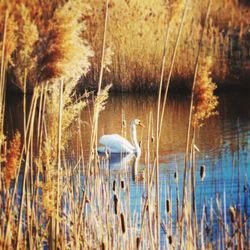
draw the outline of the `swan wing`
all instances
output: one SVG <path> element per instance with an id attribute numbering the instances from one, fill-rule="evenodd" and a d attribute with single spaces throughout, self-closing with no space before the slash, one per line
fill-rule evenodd
<path id="1" fill-rule="evenodd" d="M 122 153 L 120 152 L 133 153 L 134 151 L 134 147 L 128 140 L 117 134 L 113 134 L 109 135 L 104 135 L 100 138 L 99 142 L 103 145 L 111 150 L 111 153 Z"/>

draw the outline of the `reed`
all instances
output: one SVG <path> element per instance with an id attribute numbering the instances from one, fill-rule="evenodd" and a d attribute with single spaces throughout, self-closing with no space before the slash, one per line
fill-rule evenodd
<path id="1" fill-rule="evenodd" d="M 87 3 L 80 1 L 55 0 L 41 3 L 37 0 L 31 2 L 26 0 L 1 1 L 0 8 L 2 13 L 8 13 L 8 32 L 4 34 L 4 15 L 0 20 L 0 39 L 5 48 L 5 55 L 8 60 L 6 66 L 8 70 L 8 84 L 14 84 L 24 92 L 24 71 L 27 70 L 27 90 L 31 91 L 38 81 L 56 77 L 61 74 L 70 74 L 75 75 L 79 73 L 84 77 L 85 72 L 80 66 L 89 63 L 77 53 L 80 49 L 92 57 L 93 55 L 87 43 L 79 43 L 79 37 L 73 34 L 80 33 L 82 38 L 87 38 L 97 55 L 92 59 L 93 67 L 87 76 L 88 84 L 98 89 L 99 74 L 101 69 L 100 63 L 103 59 L 103 64 L 109 73 L 104 76 L 104 82 L 112 82 L 115 88 L 120 90 L 145 89 L 152 91 L 158 89 L 162 70 L 161 66 L 162 52 L 165 39 L 163 35 L 170 21 L 172 26 L 168 31 L 169 37 L 165 53 L 167 58 L 171 57 L 178 34 L 178 22 L 181 0 L 172 0 L 167 3 L 160 0 L 155 1 L 149 0 L 141 2 L 134 0 L 127 1 L 121 0 L 109 2 L 109 26 L 106 32 L 105 44 L 103 48 L 103 27 L 106 21 L 102 19 L 106 8 L 106 1 L 100 1 L 92 0 Z M 247 36 L 249 13 L 248 8 L 242 4 L 235 4 L 234 0 L 225 0 L 212 3 L 210 19 L 203 39 L 205 51 L 210 51 L 211 56 L 215 59 L 212 66 L 212 71 L 215 78 L 221 80 L 220 84 L 227 82 L 231 79 L 236 80 L 235 71 L 240 70 L 242 78 L 247 78 L 248 57 Z M 189 3 L 189 11 L 180 40 L 180 45 L 176 55 L 176 62 L 173 68 L 172 78 L 175 83 L 173 87 L 191 87 L 192 71 L 191 65 L 195 64 L 196 45 L 203 25 L 203 21 L 206 11 L 206 4 L 196 0 Z M 60 42 L 64 32 L 76 38 L 68 43 L 68 39 L 59 45 L 53 46 L 56 42 Z M 166 76 L 172 67 L 170 63 L 166 63 L 164 70 Z M 73 69 L 65 57 L 76 61 Z M 75 21 L 79 18 L 84 21 L 80 25 Z M 7 38 L 7 43 L 2 41 Z M 102 56 L 105 51 L 106 57 Z M 81 32 L 86 27 L 85 32 Z"/>
<path id="2" fill-rule="evenodd" d="M 189 118 L 187 131 L 186 146 L 185 156 L 184 163 L 184 170 L 183 185 L 183 189 L 182 208 L 182 216 L 181 220 L 183 221 L 184 217 L 184 211 L 186 210 L 185 205 L 186 207 L 186 187 L 187 171 L 187 167 L 189 154 L 190 144 L 190 136 L 191 130 L 192 116 L 193 108 L 194 96 L 194 92 L 196 85 L 196 79 L 197 77 L 199 64 L 200 54 L 202 47 L 201 45 L 203 40 L 204 32 L 206 25 L 208 20 L 211 3 L 211 1 L 209 0 L 208 2 L 208 6 L 205 20 L 203 29 L 200 36 L 199 44 L 198 49 L 195 66 L 194 77 L 192 88 L 191 98 L 189 112 Z M 180 244 L 182 248 L 182 229 L 183 225 L 181 221 L 180 232 Z"/>
<path id="3" fill-rule="evenodd" d="M 110 73 L 105 76 L 104 81 L 112 81 L 115 87 L 120 90 L 126 91 L 137 90 L 137 91 L 146 89 L 150 91 L 154 91 L 158 89 L 160 80 L 161 72 L 162 52 L 164 44 L 166 29 L 169 19 L 173 19 L 169 33 L 169 38 L 168 45 L 166 49 L 166 57 L 170 59 L 174 48 L 178 30 L 179 17 L 177 13 L 179 12 L 178 6 L 181 1 L 169 1 L 167 4 L 160 0 L 155 1 L 149 0 L 141 2 L 134 0 L 126 1 L 120 0 L 118 1 L 111 1 L 110 5 L 108 39 L 107 41 L 114 52 L 113 63 L 110 68 Z M 237 54 L 236 50 L 232 49 L 233 43 L 239 43 L 240 48 L 242 45 L 242 58 L 239 60 L 246 60 L 247 54 L 243 44 L 246 40 L 247 18 L 249 19 L 249 10 L 243 5 L 236 5 L 234 0 L 215 2 L 211 5 L 211 13 L 209 22 L 203 39 L 204 51 L 210 51 L 211 55 L 215 59 L 212 70 L 216 80 L 220 80 L 219 84 L 225 83 L 233 77 L 233 68 L 237 67 L 234 62 L 237 59 L 232 56 Z M 193 71 L 192 66 L 195 62 L 198 41 L 206 12 L 206 2 L 193 1 L 189 3 L 189 12 L 184 25 L 184 30 L 180 40 L 180 47 L 178 50 L 172 76 L 174 83 L 171 87 L 182 88 L 191 88 Z M 87 22 L 90 28 L 87 35 L 96 52 L 100 48 L 102 29 L 104 1 L 91 0 L 93 10 L 92 14 L 93 18 L 89 18 Z M 101 54 L 96 54 L 94 61 L 93 73 L 88 76 L 91 86 L 95 86 L 95 73 L 99 71 L 98 63 L 101 58 Z M 171 68 L 169 61 L 164 70 L 166 76 Z M 236 26 L 241 30 L 237 35 L 234 29 Z M 244 34 L 240 39 L 236 38 L 240 34 Z M 233 53 L 228 57 L 230 51 Z M 95 32 L 96 28 L 100 32 Z M 246 72 L 247 68 L 241 73 Z"/>
<path id="4" fill-rule="evenodd" d="M 3 125 L 0 131 L 1 160 L 0 187 L 0 249 L 7 249 L 109 249 L 157 249 L 164 247 L 171 249 L 212 249 L 219 243 L 225 248 L 243 248 L 243 244 L 250 245 L 247 233 L 249 218 L 231 203 L 228 211 L 225 192 L 222 200 L 218 195 L 215 203 L 211 201 L 204 204 L 201 218 L 197 217 L 198 204 L 205 202 L 197 196 L 196 183 L 196 156 L 199 152 L 195 142 L 196 132 L 214 112 L 218 101 L 214 95 L 215 85 L 211 78 L 211 70 L 214 62 L 207 57 L 207 44 L 214 24 L 209 23 L 208 15 L 200 21 L 204 27 L 192 31 L 194 35 L 199 35 L 199 44 L 195 45 L 196 56 L 191 57 L 189 64 L 195 63 L 195 73 L 182 64 L 181 59 L 190 30 L 188 25 L 193 14 L 192 6 L 196 3 L 169 1 L 170 6 L 158 1 L 105 1 L 105 7 L 102 1 L 89 1 L 96 4 L 91 12 L 88 6 L 80 1 L 61 1 L 41 2 L 41 6 L 36 5 L 41 1 L 13 1 L 9 4 L 1 2 L 0 7 L 6 13 L 3 21 L 1 16 L 0 27 L 3 31 L 2 40 L 0 86 L 1 126 L 5 115 L 5 87 L 6 73 L 9 69 L 17 79 L 16 84 L 26 92 L 29 88 L 33 89 L 31 106 L 26 115 L 26 102 L 24 106 L 24 135 L 21 137 L 18 131 L 10 142 L 4 135 Z M 136 198 L 136 210 L 131 207 L 132 185 L 138 185 L 125 174 L 106 171 L 109 167 L 109 156 L 100 159 L 96 151 L 99 119 L 100 112 L 104 109 L 109 98 L 110 84 L 105 84 L 110 78 L 107 66 L 127 89 L 133 79 L 143 77 L 158 79 L 159 87 L 157 114 L 148 114 L 148 129 L 141 145 L 146 152 L 144 161 L 146 167 L 140 180 L 144 192 Z M 178 178 L 179 168 L 177 164 L 171 177 L 175 183 L 175 193 L 168 185 L 164 201 L 159 194 L 163 191 L 159 176 L 160 167 L 159 152 L 160 138 L 168 89 L 171 78 L 182 74 L 194 76 L 191 100 L 186 157 L 192 163 L 189 171 L 185 165 L 184 181 Z M 134 43 L 140 41 L 143 46 L 147 45 L 145 37 L 155 36 L 147 30 L 159 22 L 160 34 L 156 33 L 158 40 L 150 45 L 150 49 L 146 49 L 146 56 L 133 44 L 129 50 L 127 40 L 118 36 L 123 33 L 114 32 L 118 25 L 125 33 L 126 27 L 120 24 L 131 18 L 134 26 L 130 28 Z M 99 87 L 97 94 L 86 92 L 80 96 L 75 92 L 80 78 L 94 71 L 95 84 Z M 88 17 L 88 26 L 98 22 L 99 12 L 102 12 L 102 31 L 91 38 L 97 57 L 93 58 L 93 52 L 82 36 L 93 34 L 96 29 L 90 28 L 84 30 L 84 21 Z M 91 127 L 91 138 L 85 138 L 82 133 L 83 119 L 87 119 L 84 125 Z M 126 136 L 126 124 L 125 115 L 121 113 L 121 131 Z M 72 152 L 70 145 L 72 138 L 77 138 L 72 142 L 78 145 L 77 152 Z M 161 67 L 148 71 L 152 62 L 157 62 Z M 89 120 L 81 115 L 83 109 L 88 109 Z M 160 104 L 165 82 L 164 106 Z M 200 170 L 201 182 L 205 178 L 203 166 Z M 14 33 L 17 38 L 7 45 L 9 39 Z M 89 148 L 83 148 L 83 141 L 89 141 Z M 214 238 L 215 230 L 220 235 L 216 242 Z M 14 23 L 18 23 L 19 31 L 14 30 Z M 151 48 L 160 44 L 160 49 L 156 51 Z M 137 21 L 141 25 L 149 23 L 138 30 Z M 74 155 L 75 159 L 67 159 L 69 153 Z M 164 205 L 165 217 L 161 209 L 161 201 Z M 94 67 L 89 72 L 91 59 Z M 111 61 L 112 54 L 109 44 L 115 53 Z M 184 192 L 178 191 L 182 183 Z M 134 171 L 137 181 L 139 171 Z M 192 30 L 198 22 L 195 18 Z M 179 204 L 182 193 L 183 203 Z M 167 61 L 170 51 L 172 56 Z M 118 52 L 121 47 L 124 53 Z M 101 39 L 96 39 L 100 33 Z M 135 159 L 135 165 L 140 159 Z M 17 62 L 22 64 L 19 68 Z"/>
<path id="5" fill-rule="evenodd" d="M 10 143 L 9 148 L 7 152 L 6 163 L 5 161 L 4 172 L 4 178 L 7 191 L 9 189 L 11 180 L 15 179 L 18 163 L 20 159 L 21 138 L 20 132 L 17 131 L 14 136 Z"/>

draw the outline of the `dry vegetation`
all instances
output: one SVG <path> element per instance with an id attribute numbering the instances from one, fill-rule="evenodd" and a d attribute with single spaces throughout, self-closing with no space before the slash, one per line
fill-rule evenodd
<path id="1" fill-rule="evenodd" d="M 75 34 L 80 34 L 80 38 L 86 38 L 95 52 L 95 55 L 91 61 L 92 65 L 91 71 L 84 79 L 84 83 L 96 87 L 100 67 L 102 39 L 105 7 L 105 1 L 70 1 L 63 7 L 65 0 L 41 1 L 12 0 L 8 1 L 2 0 L 0 4 L 1 13 L 5 13 L 7 17 L 3 14 L 0 19 L 0 36 L 3 40 L 5 18 L 9 19 L 6 33 L 5 55 L 7 60 L 5 65 L 8 69 L 8 81 L 24 90 L 26 79 L 28 90 L 32 88 L 43 80 L 49 79 L 61 74 L 71 74 L 84 73 L 81 68 L 84 63 L 84 54 L 78 53 L 80 51 L 94 55 L 82 47 L 89 47 L 85 41 L 80 42 Z M 109 0 L 109 22 L 106 47 L 106 59 L 107 67 L 112 60 L 112 65 L 106 69 L 110 72 L 105 75 L 104 81 L 113 83 L 114 87 L 121 90 L 138 89 L 157 89 L 160 78 L 161 62 L 166 34 L 169 27 L 168 43 L 166 47 L 167 53 L 167 58 L 171 58 L 176 39 L 177 33 L 185 3 L 185 0 L 159 0 L 155 1 L 151 0 L 144 1 L 132 0 Z M 249 6 L 241 4 L 237 4 L 235 0 L 225 0 L 221 1 L 213 1 L 209 23 L 206 28 L 205 36 L 203 40 L 203 55 L 213 57 L 212 71 L 215 78 L 222 84 L 229 81 L 236 81 L 247 77 L 249 66 Z M 178 47 L 176 61 L 172 73 L 176 88 L 190 86 L 198 46 L 199 35 L 202 29 L 207 5 L 205 1 L 188 1 L 188 8 L 180 43 Z M 165 75 L 169 72 L 170 65 L 169 59 L 165 66 Z M 73 63 L 69 59 L 79 62 L 72 67 Z M 62 43 L 54 48 L 56 42 Z M 56 65 L 55 60 L 60 61 Z M 81 22 L 75 25 L 77 21 Z"/>
<path id="2" fill-rule="evenodd" d="M 200 221 L 195 221 L 195 180 L 191 177 L 195 171 L 194 139 L 188 146 L 187 158 L 192 153 L 191 161 L 193 165 L 186 178 L 192 182 L 192 186 L 184 183 L 183 188 L 187 194 L 183 199 L 184 207 L 176 206 L 182 215 L 176 218 L 172 218 L 171 196 L 166 202 L 167 221 L 162 219 L 159 208 L 159 188 L 157 152 L 148 156 L 144 177 L 146 195 L 140 199 L 140 212 L 130 211 L 130 182 L 116 178 L 112 189 L 110 176 L 102 172 L 101 166 L 107 167 L 108 159 L 102 159 L 96 154 L 98 122 L 99 114 L 105 107 L 111 85 L 101 88 L 102 80 L 102 70 L 110 70 L 111 74 L 104 74 L 106 81 L 112 80 L 117 88 L 130 89 L 135 84 L 152 84 L 152 89 L 160 76 L 159 66 L 161 65 L 165 34 L 169 26 L 169 38 L 167 43 L 167 55 L 171 54 L 173 47 L 177 48 L 176 33 L 185 3 L 160 1 L 111 1 L 107 9 L 101 1 L 90 1 L 86 4 L 79 0 L 59 1 L 61 0 L 48 1 L 2 0 L 0 4 L 1 14 L 0 20 L 1 56 L 0 92 L 0 113 L 1 117 L 0 138 L 1 147 L 0 190 L 0 249 L 9 249 L 82 249 L 159 249 L 161 243 L 172 249 L 212 249 L 216 246 L 212 238 L 214 220 L 218 220 L 219 225 L 217 229 L 224 237 L 221 243 L 224 247 L 249 246 L 248 232 L 243 230 L 247 224 L 247 219 L 240 210 L 230 209 L 232 221 L 228 225 L 221 200 L 217 198 L 217 208 L 211 207 L 210 217 L 205 213 L 206 205 L 202 208 L 204 212 Z M 166 73 L 172 62 L 174 69 L 169 74 L 177 78 L 192 78 L 194 69 L 188 66 L 194 65 L 201 30 L 206 29 L 201 52 L 202 59 L 208 54 L 223 61 L 224 66 L 229 67 L 223 60 L 228 48 L 225 40 L 229 38 L 210 20 L 208 24 L 203 24 L 204 6 L 199 6 L 197 1 L 193 1 L 188 6 L 186 18 L 178 48 L 176 60 L 167 61 Z M 6 85 L 6 79 L 17 85 L 25 94 L 27 89 L 33 89 L 31 106 L 27 115 L 24 106 L 24 130 L 21 137 L 18 131 L 9 143 L 4 135 L 3 127 Z M 213 114 L 217 101 L 213 94 L 215 87 L 210 78 L 210 60 L 201 63 L 196 82 L 194 105 L 190 107 L 198 123 Z M 83 154 L 81 130 L 81 110 L 90 105 L 94 106 L 91 122 L 92 129 L 88 165 Z M 76 95 L 75 90 L 81 76 L 87 77 L 89 71 L 88 78 L 100 85 L 97 95 L 90 99 L 90 93 L 86 92 L 81 96 Z M 73 133 L 78 137 L 79 151 L 74 164 L 66 159 L 66 151 Z M 223 43 L 222 53 L 208 44 Z M 148 142 L 151 136 L 152 119 L 148 123 Z M 104 16 L 109 17 L 108 30 L 105 33 Z M 160 239 L 160 226 L 165 233 L 165 240 Z M 71 125 L 78 122 L 79 130 L 71 130 Z M 209 220 L 211 236 L 207 234 L 205 229 Z M 151 151 L 150 147 L 157 148 L 153 142 L 148 144 L 148 155 Z M 160 124 L 158 124 L 157 144 L 160 140 Z M 213 208 L 218 212 L 217 218 L 213 217 Z M 175 176 L 177 190 L 179 183 L 178 178 Z M 89 44 L 95 50 L 95 58 Z M 107 34 L 107 43 L 103 38 Z M 164 105 L 159 111 L 164 112 Z M 87 43 L 83 37 L 89 38 Z M 217 31 L 219 36 L 213 36 Z"/>
<path id="3" fill-rule="evenodd" d="M 110 74 L 107 74 L 105 79 L 107 82 L 112 81 L 115 87 L 122 90 L 137 89 L 157 89 L 160 78 L 161 63 L 166 34 L 169 25 L 169 33 L 167 47 L 167 58 L 171 58 L 175 44 L 178 28 L 180 24 L 182 13 L 184 9 L 185 1 L 179 1 L 149 0 L 145 1 L 131 0 L 127 1 L 121 0 L 110 1 L 109 29 L 108 36 L 108 43 L 114 53 L 113 62 Z M 211 13 L 210 18 L 203 41 L 203 56 L 212 56 L 213 60 L 212 72 L 215 78 L 222 83 L 231 78 L 236 81 L 236 72 L 237 65 L 245 64 L 246 68 L 239 66 L 241 73 L 247 73 L 246 59 L 249 64 L 249 7 L 237 6 L 234 0 L 224 0 L 222 1 L 213 1 L 211 8 Z M 180 43 L 177 52 L 176 62 L 173 70 L 174 86 L 179 87 L 190 87 L 190 83 L 195 65 L 195 60 L 198 48 L 198 42 L 200 33 L 202 29 L 207 5 L 207 1 L 188 1 L 188 8 Z M 101 40 L 103 16 L 103 1 L 90 0 L 93 11 L 93 16 L 87 20 L 87 36 L 96 53 L 93 63 L 93 67 L 92 72 L 88 79 L 94 86 L 96 73 L 98 72 L 100 55 L 98 51 L 101 45 Z M 168 60 L 165 67 L 165 75 L 169 72 L 170 64 L 170 60 Z"/>

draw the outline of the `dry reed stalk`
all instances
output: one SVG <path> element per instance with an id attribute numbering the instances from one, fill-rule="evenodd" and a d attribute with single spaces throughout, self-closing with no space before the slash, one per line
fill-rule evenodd
<path id="1" fill-rule="evenodd" d="M 105 56 L 106 40 L 107 33 L 108 19 L 109 2 L 109 0 L 106 0 L 105 9 L 105 17 L 104 26 L 103 37 L 102 46 L 101 63 L 100 72 L 98 84 L 98 90 L 97 94 L 100 94 L 102 82 L 104 66 Z"/>
<path id="2" fill-rule="evenodd" d="M 7 57 L 6 52 L 6 43 L 8 22 L 9 14 L 8 9 L 5 14 L 4 25 L 3 38 L 1 56 L 1 61 L 0 80 L 0 101 L 1 99 L 0 106 L 0 114 L 1 118 L 0 123 L 1 121 L 0 128 L 1 129 L 0 131 L 2 135 L 3 133 L 4 113 L 4 109 L 3 108 L 5 104 L 4 105 L 5 87 L 5 82 L 6 60 Z"/>
<path id="3" fill-rule="evenodd" d="M 59 107 L 58 126 L 58 134 L 57 153 L 57 161 L 58 159 L 57 166 L 57 186 L 56 205 L 56 218 L 55 237 L 55 250 L 58 246 L 59 228 L 59 206 L 60 200 L 59 200 L 61 196 L 60 193 L 60 182 L 61 164 L 61 148 L 62 126 L 62 122 L 63 104 L 63 81 L 61 81 L 60 86 L 60 98 Z"/>
<path id="4" fill-rule="evenodd" d="M 91 133 L 90 146 L 89 161 L 88 166 L 87 177 L 90 175 L 91 171 L 91 165 L 94 157 L 95 162 L 95 166 L 97 166 L 97 157 L 95 157 L 96 155 L 97 150 L 96 149 L 97 145 L 97 141 L 98 123 L 99 114 L 103 109 L 104 111 L 105 106 L 108 96 L 108 92 L 112 85 L 107 85 L 97 96 L 94 102 L 94 110 L 92 128 Z"/>
<path id="5" fill-rule="evenodd" d="M 185 4 L 185 6 L 181 20 L 177 37 L 171 61 L 170 72 L 169 70 L 168 78 L 166 84 L 166 86 L 164 98 L 162 106 L 162 110 L 161 110 L 160 106 L 162 92 L 163 76 L 165 63 L 166 53 L 166 46 L 168 39 L 169 26 L 167 29 L 167 33 L 165 42 L 164 46 L 164 50 L 162 62 L 161 77 L 159 91 L 158 97 L 157 114 L 157 126 L 156 131 L 157 129 L 156 144 L 156 169 L 155 180 L 157 184 L 156 191 L 156 206 L 157 214 L 156 212 L 157 226 L 157 248 L 159 247 L 160 237 L 160 218 L 159 197 L 159 148 L 161 131 L 166 103 L 167 95 L 173 68 L 175 61 L 176 53 L 179 43 L 185 18 L 187 11 L 187 6 L 188 0 L 187 0 Z M 160 109 L 161 111 L 161 117 L 160 114 Z"/>
<path id="6" fill-rule="evenodd" d="M 33 248 L 33 235 L 32 231 L 33 225 L 31 207 L 31 197 L 33 197 L 32 192 L 33 182 L 32 184 L 31 178 L 33 178 L 31 168 L 32 170 L 32 166 L 30 166 L 30 177 L 31 177 L 30 179 L 28 175 L 27 177 L 26 186 L 26 230 L 23 237 L 28 239 L 28 242 L 26 248 L 34 249 Z M 30 155 L 30 159 L 29 161 L 30 163 L 33 159 L 33 155 L 31 151 Z M 33 139 L 34 138 L 30 139 L 33 140 Z M 32 149 L 32 146 L 31 147 Z"/>
<path id="7" fill-rule="evenodd" d="M 176 198 L 176 220 L 178 223 L 179 219 L 179 202 L 180 200 L 179 195 L 180 197 L 179 191 L 178 176 L 178 166 L 176 162 L 176 168 L 174 173 L 174 177 L 176 185 L 176 195 L 177 193 Z"/>
<path id="8" fill-rule="evenodd" d="M 191 173 L 191 180 L 192 198 L 192 215 L 193 219 L 192 223 L 193 237 L 193 244 L 197 249 L 198 247 L 198 241 L 197 237 L 198 233 L 197 227 L 198 229 L 197 222 L 196 203 L 196 180 L 195 175 L 196 169 L 196 165 L 195 158 L 196 160 L 195 149 L 195 143 L 194 145 L 195 139 L 195 135 L 194 133 L 193 138 L 191 153 L 192 160 Z"/>
<path id="9" fill-rule="evenodd" d="M 80 143 L 80 157 L 82 158 L 80 158 L 82 162 L 82 169 L 83 169 L 85 165 L 84 163 L 84 159 L 83 146 L 82 134 L 81 127 L 81 112 L 79 112 L 78 119 L 78 131 Z M 79 179 L 81 174 L 80 172 L 81 172 L 79 168 Z M 80 184 L 79 187 L 80 189 Z"/>
<path id="10" fill-rule="evenodd" d="M 106 39 L 108 20 L 108 14 L 109 4 L 109 0 L 106 0 L 105 11 L 104 31 L 103 34 L 102 50 L 101 61 L 101 65 L 100 69 L 98 87 L 97 98 L 97 100 L 100 94 L 101 96 L 101 88 L 103 76 L 103 72 L 105 65 L 104 66 L 105 60 L 105 55 Z M 90 167 L 92 155 L 96 156 L 97 146 L 98 125 L 99 114 L 100 110 L 97 108 L 98 109 L 94 109 L 93 121 L 93 125 L 92 130 L 93 128 L 94 132 L 91 137 L 91 143 L 89 164 L 89 168 L 88 175 L 90 172 Z M 94 163 L 95 169 L 97 166 L 97 160 L 96 162 L 97 157 L 94 157 L 95 161 L 95 165 Z"/>
<path id="11" fill-rule="evenodd" d="M 224 206 L 224 240 L 223 238 L 224 242 L 224 246 L 228 245 L 227 244 L 228 238 L 228 232 L 227 234 L 228 230 L 227 219 L 226 208 L 227 204 L 226 203 L 226 192 L 224 187 L 223 197 L 224 201 L 223 200 Z"/>
<path id="12" fill-rule="evenodd" d="M 42 133 L 42 127 L 43 111 L 42 109 L 45 95 L 44 84 L 42 84 L 41 88 L 41 92 L 39 101 L 38 112 L 39 112 L 38 114 L 37 131 L 38 131 L 37 134 L 37 149 L 39 149 L 40 141 L 40 137 Z M 38 154 L 39 156 L 39 153 Z"/>
<path id="13" fill-rule="evenodd" d="M 194 96 L 194 92 L 196 84 L 196 79 L 198 72 L 199 60 L 202 47 L 202 42 L 205 29 L 208 20 L 210 9 L 211 4 L 211 0 L 208 1 L 208 6 L 205 19 L 204 25 L 201 34 L 199 42 L 198 50 L 196 59 L 194 75 L 192 89 L 189 114 L 189 119 L 187 132 L 186 145 L 185 155 L 184 166 L 183 188 L 182 210 L 181 222 L 180 233 L 180 244 L 182 249 L 182 239 L 183 237 L 182 232 L 183 234 L 182 226 L 183 228 L 182 222 L 184 217 L 183 211 L 185 207 L 186 189 L 187 168 L 188 157 L 189 153 L 190 136 L 192 119 L 193 106 Z"/>
<path id="14" fill-rule="evenodd" d="M 3 249 L 6 249 L 9 245 L 9 238 L 10 234 L 9 233 L 11 229 L 11 223 L 14 218 L 13 217 L 12 209 L 14 209 L 14 202 L 16 195 L 18 185 L 19 175 L 20 175 L 21 163 L 24 156 L 24 147 L 23 145 L 20 157 L 20 161 L 19 161 L 17 170 L 16 177 L 13 190 L 11 199 L 10 199 L 8 207 L 9 207 L 9 217 L 7 221 L 6 228 L 6 232 L 3 245 Z M 27 138 L 28 132 L 30 136 L 30 131 L 32 127 L 32 117 L 34 117 L 33 113 L 35 112 L 37 96 L 37 89 L 36 89 L 32 98 L 31 106 L 28 118 L 27 124 L 27 128 L 26 132 L 27 134 L 23 137 Z"/>
<path id="15" fill-rule="evenodd" d="M 23 98 L 23 116 L 24 114 L 23 123 L 24 135 L 26 135 L 26 131 L 27 119 L 26 109 L 27 109 L 26 101 L 27 95 L 26 97 L 27 83 L 27 72 L 25 69 L 24 75 L 25 73 L 23 85 L 24 86 L 23 91 L 24 89 Z M 25 136 L 24 141 L 25 147 L 24 147 L 25 149 L 25 153 L 27 148 L 26 144 L 27 142 L 26 137 Z"/>
<path id="16" fill-rule="evenodd" d="M 30 149 L 31 143 L 32 145 L 31 139 L 34 132 L 34 124 L 36 111 L 36 107 L 37 101 L 39 96 L 38 95 L 39 92 L 38 89 L 35 89 L 34 94 L 34 110 L 31 110 L 31 120 L 30 124 L 29 135 L 27 138 L 28 141 L 27 148 L 26 160 L 24 168 L 24 173 L 22 186 L 21 201 L 21 205 L 19 215 L 18 226 L 17 237 L 17 241 L 16 239 L 17 244 L 16 248 L 19 249 L 19 245 L 21 241 L 21 227 L 23 223 L 22 221 L 23 213 L 24 202 L 25 192 L 25 188 L 27 175 L 29 166 Z"/>
<path id="17" fill-rule="evenodd" d="M 151 217 L 150 210 L 150 200 L 153 200 L 153 197 L 152 199 L 150 198 L 151 190 L 153 190 L 153 183 L 155 172 L 156 163 L 156 159 L 155 158 L 153 165 L 150 175 L 148 178 L 147 185 L 147 194 L 144 205 L 142 215 L 142 219 L 140 231 L 140 233 L 137 243 L 139 248 L 142 238 L 143 229 L 146 212 L 148 213 L 149 226 L 150 236 L 150 237 L 152 244 L 153 249 L 157 248 L 156 247 L 155 245 L 157 244 L 152 234 L 153 234 L 152 231 L 153 225 L 151 225 L 151 220 L 150 222 Z M 155 209 L 155 203 L 154 205 L 153 212 Z M 150 123 L 150 120 L 149 121 Z M 156 224 L 155 225 L 156 227 Z"/>
<path id="18" fill-rule="evenodd" d="M 204 232 L 206 220 L 206 215 L 205 208 L 206 210 L 206 205 L 207 204 L 203 205 L 202 212 L 202 216 L 201 220 L 200 224 L 201 222 L 201 226 L 200 233 L 201 231 L 200 246 L 201 250 L 205 250 L 205 238 L 204 240 L 205 232 Z"/>
<path id="19" fill-rule="evenodd" d="M 40 110 L 41 114 L 41 124 L 39 134 L 40 134 L 39 137 L 38 154 L 39 156 L 41 155 L 42 147 L 42 143 L 45 137 L 46 138 L 47 138 L 46 127 L 45 109 L 46 105 L 47 97 L 48 84 L 47 81 L 44 85 L 43 90 L 44 92 L 41 93 L 41 97 L 42 95 L 43 97 L 42 109 Z"/>
<path id="20" fill-rule="evenodd" d="M 159 133 L 158 137 L 160 138 L 163 121 L 164 113 L 165 113 L 165 109 L 167 98 L 168 91 L 172 75 L 173 69 L 175 62 L 177 51 L 179 45 L 180 39 L 182 33 L 183 27 L 187 12 L 188 4 L 188 0 L 186 0 L 185 3 L 185 4 L 178 31 L 173 52 L 171 59 L 171 63 L 169 71 L 168 76 L 166 83 L 165 90 L 164 98 L 162 106 L 161 117 L 159 118 L 157 113 L 157 115 L 158 119 L 156 120 L 160 119 L 157 131 L 159 131 L 156 133 Z M 160 103 L 157 104 L 160 105 Z M 160 109 L 159 107 L 158 109 Z"/>

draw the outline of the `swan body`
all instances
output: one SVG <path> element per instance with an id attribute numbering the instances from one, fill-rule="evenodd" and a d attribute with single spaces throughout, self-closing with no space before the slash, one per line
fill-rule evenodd
<path id="1" fill-rule="evenodd" d="M 129 154 L 134 153 L 138 155 L 142 154 L 141 153 L 141 150 L 137 140 L 137 136 L 136 127 L 138 125 L 142 127 L 144 127 L 144 126 L 140 121 L 139 119 L 135 119 L 133 120 L 132 120 L 130 125 L 131 139 L 131 144 L 128 140 L 117 134 L 104 135 L 99 139 L 100 144 L 104 145 L 104 147 L 98 148 L 98 152 L 103 153 L 107 151 L 111 153 L 127 153 Z"/>
<path id="2" fill-rule="evenodd" d="M 111 150 L 112 153 L 122 153 L 120 152 L 129 153 L 133 153 L 135 149 L 135 148 L 128 140 L 117 134 L 111 134 L 109 135 L 104 135 L 99 139 L 100 144 L 104 145 L 106 146 L 102 148 L 105 150 L 106 149 Z"/>

